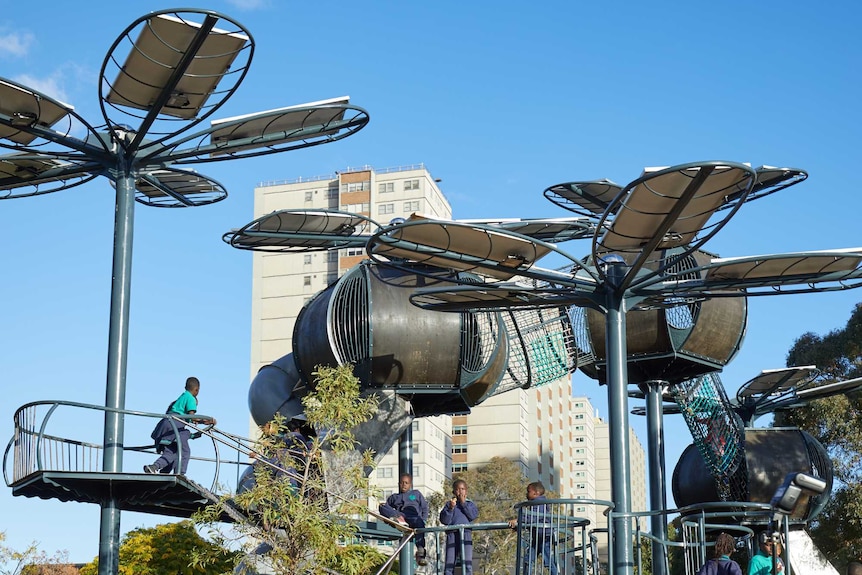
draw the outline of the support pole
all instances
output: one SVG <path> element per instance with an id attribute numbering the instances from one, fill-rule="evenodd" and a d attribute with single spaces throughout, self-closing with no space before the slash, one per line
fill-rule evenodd
<path id="1" fill-rule="evenodd" d="M 412 475 L 413 462 L 412 437 L 412 421 L 399 438 L 399 475 L 398 479 L 400 483 L 400 476 L 406 473 Z M 399 575 L 413 575 L 414 571 L 413 559 L 414 551 L 414 543 L 411 539 L 401 550 L 399 556 Z"/>
<path id="2" fill-rule="evenodd" d="M 120 410 L 125 409 L 126 374 L 128 351 L 128 332 L 130 301 L 130 290 L 134 216 L 134 179 L 129 170 L 121 169 L 116 181 L 116 199 L 111 298 L 105 407 Z M 101 513 L 98 575 L 117 575 L 119 568 L 120 511 L 116 497 L 109 493 L 101 503 Z M 118 473 L 122 471 L 123 453 L 124 419 L 123 414 L 117 411 L 106 411 L 104 423 L 104 455 L 102 471 Z"/>
<path id="3" fill-rule="evenodd" d="M 667 541 L 667 517 L 662 513 L 666 508 L 665 448 L 663 427 L 662 396 L 668 382 L 656 380 L 646 381 L 647 391 L 646 395 L 647 403 L 648 451 L 649 469 L 650 505 L 653 515 L 651 515 L 651 534 L 662 541 Z M 667 558 L 665 545 L 653 540 L 651 544 L 651 554 L 652 575 L 666 575 Z"/>
<path id="4" fill-rule="evenodd" d="M 613 555 L 611 575 L 632 575 L 634 570 L 633 545 L 631 518 L 631 475 L 630 466 L 627 380 L 625 298 L 615 290 L 624 278 L 628 266 L 622 261 L 609 261 L 607 270 L 606 327 L 607 375 L 609 422 L 609 446 L 611 470 L 611 495 L 614 504 L 612 526 L 613 539 L 611 543 Z"/>

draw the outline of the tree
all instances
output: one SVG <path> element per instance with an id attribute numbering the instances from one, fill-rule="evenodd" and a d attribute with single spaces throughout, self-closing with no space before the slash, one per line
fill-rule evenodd
<path id="1" fill-rule="evenodd" d="M 226 495 L 220 505 L 210 507 L 194 517 L 196 522 L 207 527 L 213 539 L 223 545 L 241 543 L 247 555 L 253 546 L 265 551 L 264 560 L 275 572 L 320 574 L 337 567 L 358 573 L 367 572 L 377 559 L 345 548 L 344 543 L 353 539 L 357 529 L 354 517 L 367 515 L 367 470 L 373 468 L 372 454 L 368 451 L 352 464 L 345 464 L 342 455 L 355 452 L 357 443 L 352 430 L 373 417 L 378 405 L 376 396 L 363 396 L 350 364 L 337 367 L 318 366 L 313 388 L 302 400 L 309 429 L 317 431 L 297 445 L 296 434 L 275 433 L 263 436 L 256 446 L 259 463 L 255 464 L 254 484 L 243 493 Z M 233 525 L 233 532 L 228 533 L 217 520 L 225 505 L 240 510 L 251 519 Z M 285 431 L 285 421 L 277 417 L 267 428 Z"/>
<path id="2" fill-rule="evenodd" d="M 234 554 L 222 547 L 206 540 L 198 534 L 192 521 L 181 521 L 174 523 L 163 524 L 150 528 L 138 528 L 127 533 L 120 542 L 119 557 L 119 575 L 158 575 L 168 573 L 182 575 L 221 573 L 229 572 L 235 563 Z M 98 556 L 92 562 L 83 566 L 80 571 L 81 575 L 96 575 L 98 571 Z M 209 558 L 207 562 L 195 564 L 195 558 L 204 555 Z"/>
<path id="3" fill-rule="evenodd" d="M 810 535 L 823 553 L 837 566 L 862 556 L 862 417 L 862 393 L 857 392 L 850 394 L 843 394 L 811 402 L 808 406 L 775 415 L 775 426 L 796 426 L 808 432 L 824 446 L 832 460 L 834 477 L 832 496 L 822 513 L 810 525 Z M 862 304 L 857 304 L 844 328 L 831 331 L 822 337 L 810 332 L 799 337 L 788 352 L 787 366 L 816 365 L 822 372 L 822 384 L 862 377 Z"/>
<path id="4" fill-rule="evenodd" d="M 26 575 L 30 574 L 49 575 L 73 575 L 77 573 L 77 569 L 69 563 L 67 551 L 59 551 L 50 557 L 43 551 L 39 550 L 36 542 L 31 543 L 22 552 L 5 545 L 6 533 L 0 531 L 0 575 Z"/>
<path id="5" fill-rule="evenodd" d="M 464 479 L 468 486 L 468 495 L 477 505 L 479 512 L 477 522 L 486 523 L 505 522 L 517 516 L 512 506 L 525 500 L 525 490 L 527 482 L 518 464 L 502 457 L 494 457 L 484 466 L 470 469 L 457 475 L 452 479 Z M 474 564 L 475 573 L 486 575 L 511 571 L 516 554 L 517 532 L 511 529 L 473 531 L 473 545 L 475 556 Z M 451 492 L 451 484 L 447 484 L 446 494 Z M 442 504 L 437 507 L 438 512 Z"/>

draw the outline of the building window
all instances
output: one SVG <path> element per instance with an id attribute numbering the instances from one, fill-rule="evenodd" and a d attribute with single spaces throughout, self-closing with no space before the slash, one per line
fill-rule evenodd
<path id="1" fill-rule="evenodd" d="M 469 466 L 465 463 L 456 463 L 452 465 L 452 473 L 466 472 Z"/>
<path id="2" fill-rule="evenodd" d="M 339 278 L 338 274 L 337 273 L 327 274 L 327 286 L 331 285 L 337 282 Z"/>
<path id="3" fill-rule="evenodd" d="M 336 187 L 331 187 L 327 189 L 327 199 L 332 200 L 332 199 L 336 199 L 338 196 L 338 188 Z"/>
<path id="4" fill-rule="evenodd" d="M 586 510 L 586 508 L 582 506 L 578 506 L 577 508 L 576 506 L 576 512 L 585 512 Z"/>
<path id="5" fill-rule="evenodd" d="M 388 182 L 386 183 L 381 183 L 378 185 L 378 189 L 379 193 L 389 193 L 394 192 L 394 183 L 392 182 Z"/>
<path id="6" fill-rule="evenodd" d="M 412 469 L 412 474 L 414 478 L 416 478 L 420 477 L 420 473 L 421 467 L 419 466 L 413 466 Z"/>
<path id="7" fill-rule="evenodd" d="M 336 251 L 331 251 L 327 252 L 327 262 L 330 263 L 334 263 L 338 262 L 338 252 Z"/>
<path id="8" fill-rule="evenodd" d="M 370 191 L 370 181 L 365 181 L 348 183 L 346 186 L 342 186 L 342 189 L 347 192 Z"/>
<path id="9" fill-rule="evenodd" d="M 585 438 L 583 437 L 576 437 L 575 440 L 576 443 L 583 443 L 585 442 Z"/>
<path id="10" fill-rule="evenodd" d="M 576 466 L 583 466 L 586 464 L 584 460 L 576 460 L 575 463 Z"/>
<path id="11" fill-rule="evenodd" d="M 355 204 L 346 204 L 341 207 L 344 211 L 356 213 L 359 212 L 368 212 L 370 208 L 370 203 L 357 203 Z"/>
<path id="12" fill-rule="evenodd" d="M 310 254 L 305 254 L 303 257 L 303 263 L 306 265 L 308 265 L 312 263 L 312 255 Z"/>
<path id="13" fill-rule="evenodd" d="M 311 191 L 306 191 L 304 195 L 306 203 L 307 202 L 311 202 L 313 199 L 313 192 Z"/>
<path id="14" fill-rule="evenodd" d="M 414 420 L 412 423 L 412 430 L 418 432 L 420 428 L 420 423 L 418 420 Z"/>
<path id="15" fill-rule="evenodd" d="M 384 479 L 393 477 L 393 467 L 381 467 L 377 469 L 377 477 Z"/>
<path id="16" fill-rule="evenodd" d="M 403 189 L 406 190 L 418 190 L 419 188 L 419 180 L 417 179 L 414 179 L 410 180 L 405 180 L 403 185 L 404 185 Z"/>
<path id="17" fill-rule="evenodd" d="M 577 420 L 583 420 L 584 418 L 584 414 L 580 413 L 577 414 L 576 413 L 574 418 Z"/>
<path id="18" fill-rule="evenodd" d="M 578 454 L 583 454 L 585 453 L 585 449 L 583 448 L 577 448 L 576 450 L 575 448 L 575 453 Z"/>
<path id="19" fill-rule="evenodd" d="M 413 201 L 407 201 L 403 203 L 403 212 L 414 212 L 419 211 L 420 207 L 420 200 L 415 200 Z"/>
<path id="20" fill-rule="evenodd" d="M 582 472 L 577 472 L 575 473 L 575 477 L 585 477 L 585 472 L 580 471 Z"/>
<path id="21" fill-rule="evenodd" d="M 582 425 L 578 425 L 573 428 L 577 431 L 582 431 L 584 430 L 584 426 Z"/>
<path id="22" fill-rule="evenodd" d="M 465 425 L 456 425 L 458 426 L 453 426 L 452 436 L 453 435 L 466 435 L 467 433 L 467 426 Z"/>
<path id="23" fill-rule="evenodd" d="M 345 257 L 360 256 L 364 254 L 364 248 L 358 247 L 360 248 L 348 248 L 342 251 Z"/>
<path id="24" fill-rule="evenodd" d="M 385 204 L 378 204 L 378 214 L 382 215 L 385 214 L 394 214 L 394 203 L 387 203 Z"/>
<path id="25" fill-rule="evenodd" d="M 579 489 L 586 489 L 586 484 L 584 483 L 578 483 L 577 485 L 576 483 L 576 488 Z"/>
<path id="26" fill-rule="evenodd" d="M 310 286 L 311 284 L 311 279 L 312 279 L 310 275 L 307 275 L 303 277 L 303 286 Z"/>
<path id="27" fill-rule="evenodd" d="M 412 447 L 413 456 L 414 455 L 418 455 L 420 452 L 420 444 L 417 442 L 413 442 Z"/>
<path id="28" fill-rule="evenodd" d="M 463 454 L 467 453 L 467 445 L 462 444 L 460 445 L 453 445 L 452 449 L 452 453 L 455 454 Z"/>

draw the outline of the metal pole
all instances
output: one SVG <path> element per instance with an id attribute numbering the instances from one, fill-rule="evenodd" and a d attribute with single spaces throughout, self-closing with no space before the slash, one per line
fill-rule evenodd
<path id="1" fill-rule="evenodd" d="M 116 201 L 109 336 L 107 377 L 105 405 L 110 408 L 125 409 L 125 384 L 128 350 L 128 327 L 129 321 L 131 268 L 134 220 L 134 179 L 128 169 L 121 167 L 116 180 Z M 116 497 L 110 493 L 101 503 L 101 513 L 98 575 L 117 575 L 119 567 L 120 511 Z M 106 411 L 104 425 L 104 456 L 102 470 L 106 472 L 122 472 L 124 419 L 121 412 Z M 118 162 L 124 163 L 122 156 Z"/>
<path id="2" fill-rule="evenodd" d="M 667 517 L 662 513 L 666 508 L 666 493 L 665 460 L 662 403 L 662 394 L 668 382 L 653 380 L 647 382 L 647 410 L 649 475 L 651 515 L 651 530 L 653 537 L 658 538 L 663 542 L 667 540 Z M 666 548 L 664 544 L 654 540 L 651 542 L 652 558 L 652 575 L 666 575 Z"/>
<path id="3" fill-rule="evenodd" d="M 412 475 L 413 462 L 412 441 L 412 432 L 413 430 L 412 421 L 399 438 L 399 483 L 401 475 L 408 474 Z M 399 557 L 399 575 L 413 575 L 414 571 L 413 561 L 414 547 L 412 538 L 407 544 L 402 547 Z"/>
<path id="4" fill-rule="evenodd" d="M 607 377 L 609 420 L 609 446 L 611 469 L 611 495 L 614 503 L 611 575 L 630 575 L 634 572 L 632 530 L 629 514 L 631 510 L 630 469 L 627 381 L 625 303 L 624 297 L 615 290 L 625 276 L 627 268 L 624 262 L 608 262 L 607 280 L 608 284 L 606 322 Z"/>

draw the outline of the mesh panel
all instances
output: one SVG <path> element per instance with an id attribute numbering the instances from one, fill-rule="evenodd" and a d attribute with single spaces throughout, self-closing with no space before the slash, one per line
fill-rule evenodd
<path id="1" fill-rule="evenodd" d="M 723 501 L 747 501 L 747 476 L 745 468 L 744 445 L 744 428 L 740 419 L 729 407 L 724 388 L 717 376 L 712 373 L 688 380 L 672 387 L 670 391 L 674 399 L 679 406 L 692 435 L 695 445 L 705 461 L 707 467 L 715 479 L 719 495 Z"/>
<path id="2" fill-rule="evenodd" d="M 595 363 L 595 357 L 590 336 L 587 319 L 587 308 L 576 306 L 571 306 L 568 311 L 570 323 L 573 333 L 573 337 L 577 359 L 577 366 L 583 366 Z"/>
<path id="3" fill-rule="evenodd" d="M 577 356 L 575 349 L 574 336 L 566 309 L 561 307 L 548 309 L 510 310 L 504 315 L 504 319 L 509 338 L 509 363 L 506 375 L 494 394 L 498 394 L 517 387 L 537 386 L 546 384 L 571 374 L 577 366 Z"/>
<path id="4" fill-rule="evenodd" d="M 462 316 L 461 345 L 461 364 L 463 369 L 473 373 L 477 373 L 485 369 L 487 363 L 498 346 L 498 314 L 487 312 L 463 312 Z"/>
<path id="5" fill-rule="evenodd" d="M 363 274 L 357 269 L 351 274 L 345 275 L 336 286 L 330 303 L 331 307 L 330 311 L 331 317 L 330 326 L 333 350 L 339 363 L 357 363 L 368 355 L 370 351 L 370 333 L 368 320 L 370 313 L 368 287 L 367 282 Z"/>

